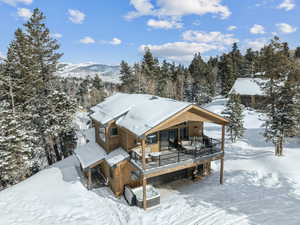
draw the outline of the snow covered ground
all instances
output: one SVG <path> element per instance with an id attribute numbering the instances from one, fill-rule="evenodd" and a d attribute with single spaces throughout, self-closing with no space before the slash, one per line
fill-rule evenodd
<path id="1" fill-rule="evenodd" d="M 292 139 L 285 147 L 284 156 L 279 158 L 274 156 L 273 146 L 264 142 L 261 134 L 262 130 L 261 126 L 262 122 L 258 118 L 257 112 L 245 110 L 245 124 L 247 130 L 243 139 L 234 144 L 226 143 L 225 176 L 225 185 L 219 185 L 219 162 L 213 163 L 213 174 L 201 181 L 195 182 L 188 180 L 177 181 L 160 187 L 161 203 L 159 207 L 145 211 L 135 207 L 129 207 L 123 198 L 117 199 L 108 188 L 101 188 L 90 192 L 82 185 L 80 175 L 76 167 L 78 163 L 74 157 L 70 157 L 39 173 L 19 184 L 0 192 L 0 225 L 32 225 L 39 224 L 48 225 L 65 224 L 76 225 L 99 224 L 103 225 L 108 224 L 116 225 L 121 224 L 176 224 L 243 225 L 247 224 L 288 225 L 300 225 L 300 140 Z M 222 111 L 225 100 L 219 99 L 207 106 L 208 109 L 218 113 Z M 214 125 L 209 125 L 205 127 L 206 134 L 220 138 L 221 128 Z"/>

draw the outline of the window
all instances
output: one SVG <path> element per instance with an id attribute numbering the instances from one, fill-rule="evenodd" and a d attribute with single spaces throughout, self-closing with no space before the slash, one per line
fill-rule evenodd
<path id="1" fill-rule="evenodd" d="M 158 140 L 157 135 L 157 133 L 155 133 L 147 135 L 146 139 L 146 143 L 149 144 L 156 144 Z"/>
<path id="2" fill-rule="evenodd" d="M 101 140 L 105 142 L 106 141 L 105 128 L 103 127 L 99 127 L 99 136 Z"/>
<path id="3" fill-rule="evenodd" d="M 118 131 L 117 127 L 114 127 L 110 129 L 110 136 L 117 136 L 118 135 Z"/>

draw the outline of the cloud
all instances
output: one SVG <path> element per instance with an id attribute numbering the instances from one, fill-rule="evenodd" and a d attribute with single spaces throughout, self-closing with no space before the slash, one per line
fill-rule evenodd
<path id="1" fill-rule="evenodd" d="M 237 27 L 232 25 L 233 26 L 229 26 L 227 29 L 227 30 L 232 31 L 237 29 Z"/>
<path id="2" fill-rule="evenodd" d="M 94 39 L 88 36 L 84 37 L 84 38 L 80 40 L 80 43 L 85 44 L 92 44 L 96 42 Z"/>
<path id="3" fill-rule="evenodd" d="M 296 4 L 295 6 L 294 0 L 284 0 L 284 1 L 276 7 L 279 9 L 283 9 L 287 11 L 289 11 L 295 8 Z"/>
<path id="4" fill-rule="evenodd" d="M 57 39 L 63 38 L 62 37 L 63 35 L 59 33 L 53 33 L 52 36 L 53 37 Z"/>
<path id="5" fill-rule="evenodd" d="M 227 18 L 232 14 L 227 6 L 221 4 L 222 0 L 162 0 L 156 0 L 157 5 L 156 9 L 150 0 L 131 0 L 130 3 L 135 9 L 135 11 L 129 12 L 126 16 L 127 19 L 132 19 L 137 17 L 142 16 L 150 15 L 160 17 L 170 17 L 180 19 L 182 16 L 195 14 L 196 15 L 215 14 L 219 15 L 223 19 Z"/>
<path id="6" fill-rule="evenodd" d="M 68 12 L 69 16 L 69 20 L 74 23 L 77 24 L 82 24 L 85 19 L 86 15 L 82 12 L 78 10 L 73 9 L 69 9 Z"/>
<path id="7" fill-rule="evenodd" d="M 181 23 L 179 23 L 175 21 L 162 20 L 158 20 L 150 19 L 149 21 L 148 19 L 147 25 L 153 28 L 160 29 L 178 29 L 182 28 L 183 24 Z"/>
<path id="8" fill-rule="evenodd" d="M 160 45 L 141 45 L 139 48 L 139 52 L 143 52 L 145 48 L 149 48 L 154 55 L 158 57 L 165 58 L 170 59 L 168 60 L 181 61 L 179 62 L 186 61 L 190 61 L 193 57 L 194 54 L 200 52 L 200 53 L 204 53 L 213 50 L 217 50 L 218 46 L 210 44 L 205 43 L 185 42 L 170 42 L 172 43 L 167 43 Z"/>
<path id="9" fill-rule="evenodd" d="M 201 21 L 200 20 L 196 20 L 191 24 L 195 26 L 200 26 L 201 25 Z"/>
<path id="10" fill-rule="evenodd" d="M 29 19 L 32 15 L 32 11 L 26 8 L 18 8 L 17 13 L 18 16 L 21 17 L 25 20 Z"/>
<path id="11" fill-rule="evenodd" d="M 109 43 L 113 45 L 120 45 L 122 42 L 123 41 L 117 38 L 113 38 Z"/>
<path id="12" fill-rule="evenodd" d="M 297 27 L 294 27 L 286 23 L 280 23 L 276 24 L 276 25 L 280 32 L 287 34 L 295 32 L 297 29 Z"/>
<path id="13" fill-rule="evenodd" d="M 8 4 L 12 6 L 15 6 L 20 3 L 21 4 L 29 5 L 32 4 L 33 0 L 1 0 L 1 2 Z"/>
<path id="14" fill-rule="evenodd" d="M 151 15 L 153 12 L 154 7 L 149 0 L 130 0 L 130 4 L 134 7 L 136 11 L 129 12 L 126 16 L 127 19 L 132 19 L 141 16 L 147 15 Z"/>
<path id="15" fill-rule="evenodd" d="M 265 38 L 257 38 L 259 39 L 250 40 L 246 40 L 246 47 L 248 48 L 252 48 L 254 50 L 259 50 L 265 46 L 267 44 L 268 40 Z"/>
<path id="16" fill-rule="evenodd" d="M 250 33 L 255 34 L 264 34 L 265 32 L 264 27 L 263 26 L 258 24 L 254 24 L 250 29 Z"/>
<path id="17" fill-rule="evenodd" d="M 217 31 L 213 32 L 207 32 L 199 31 L 187 30 L 189 31 L 185 31 L 182 35 L 183 40 L 190 41 L 198 42 L 203 43 L 213 43 L 216 45 L 222 46 L 225 45 L 231 45 L 234 43 L 240 41 L 232 36 L 235 36 L 232 34 L 222 34 L 222 33 Z"/>

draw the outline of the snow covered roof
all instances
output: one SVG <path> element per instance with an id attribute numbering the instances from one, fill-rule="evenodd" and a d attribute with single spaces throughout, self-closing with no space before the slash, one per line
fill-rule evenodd
<path id="1" fill-rule="evenodd" d="M 237 94 L 244 95 L 260 95 L 260 96 L 264 95 L 264 94 L 259 84 L 260 83 L 264 82 L 264 80 L 260 78 L 238 78 L 235 82 L 232 88 L 229 93 L 230 95 L 233 91 L 237 93 Z"/>
<path id="2" fill-rule="evenodd" d="M 79 160 L 83 169 L 85 169 L 92 165 L 93 164 L 106 158 L 106 153 L 104 149 L 100 147 L 97 143 L 93 142 L 89 142 L 88 144 L 82 145 L 78 147 L 74 150 L 75 154 Z"/>
<path id="3" fill-rule="evenodd" d="M 115 119 L 117 120 L 117 124 L 129 130 L 138 136 L 140 136 L 163 121 L 170 117 L 176 113 L 193 104 L 191 103 L 178 101 L 171 99 L 165 98 L 144 94 L 130 94 L 119 93 L 107 98 L 105 101 L 92 108 L 93 113 L 91 117 L 96 120 L 103 124 Z"/>
<path id="4" fill-rule="evenodd" d="M 106 161 L 111 167 L 123 161 L 124 160 L 129 158 L 129 155 L 123 148 L 119 147 L 108 154 L 105 159 Z"/>
<path id="5" fill-rule="evenodd" d="M 122 148 L 120 147 L 114 150 L 108 154 L 106 152 L 100 145 L 94 142 L 90 142 L 84 145 L 81 145 L 74 150 L 75 154 L 80 162 L 81 165 L 84 170 L 95 163 L 102 161 L 100 160 L 105 160 L 111 167 L 119 163 L 124 160 L 129 158 L 129 154 Z"/>

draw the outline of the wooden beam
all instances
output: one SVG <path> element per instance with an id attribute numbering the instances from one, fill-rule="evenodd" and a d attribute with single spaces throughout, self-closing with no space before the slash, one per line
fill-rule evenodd
<path id="1" fill-rule="evenodd" d="M 223 184 L 224 180 L 224 158 L 221 158 L 220 163 L 220 184 Z"/>
<path id="2" fill-rule="evenodd" d="M 141 140 L 142 154 L 142 166 L 144 170 L 146 169 L 146 165 L 145 152 L 145 140 L 143 139 Z"/>
<path id="3" fill-rule="evenodd" d="M 91 169 L 89 166 L 88 173 L 88 189 L 91 190 L 92 181 L 91 178 Z"/>
<path id="4" fill-rule="evenodd" d="M 128 141 L 128 132 L 126 132 L 126 150 L 129 151 L 129 147 L 127 146 L 129 146 Z"/>
<path id="5" fill-rule="evenodd" d="M 223 184 L 224 178 L 224 157 L 222 157 L 220 161 L 220 184 Z M 222 128 L 222 135 L 221 148 L 222 152 L 224 152 L 225 136 L 225 125 L 223 125 Z"/>
<path id="6" fill-rule="evenodd" d="M 145 211 L 147 208 L 147 190 L 146 189 L 147 181 L 145 177 L 143 177 L 143 207 Z"/>
<path id="7" fill-rule="evenodd" d="M 220 156 L 216 156 L 209 159 L 198 161 L 200 162 L 193 162 L 186 164 L 170 168 L 160 169 L 162 170 L 154 171 L 143 175 L 148 179 L 149 178 L 158 176 L 174 172 L 185 169 L 198 166 L 199 165 L 211 162 L 212 161 L 218 160 L 222 158 L 224 156 L 222 155 L 218 155 Z"/>
<path id="8" fill-rule="evenodd" d="M 224 151 L 224 146 L 225 142 L 224 144 L 225 140 L 225 125 L 223 125 L 222 128 L 222 132 L 221 145 L 221 149 L 223 153 Z"/>

